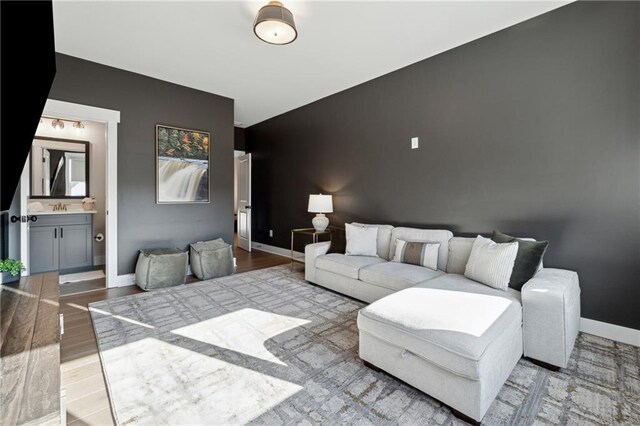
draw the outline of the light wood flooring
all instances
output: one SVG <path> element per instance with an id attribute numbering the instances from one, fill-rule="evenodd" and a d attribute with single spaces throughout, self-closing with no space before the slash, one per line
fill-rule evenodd
<path id="1" fill-rule="evenodd" d="M 66 395 L 67 424 L 76 426 L 87 425 L 114 425 L 105 383 L 97 350 L 96 340 L 87 305 L 93 302 L 143 292 L 136 286 L 97 290 L 60 297 L 60 310 L 64 317 L 65 333 L 61 341 L 61 379 Z M 240 273 L 290 263 L 288 258 L 260 251 L 247 252 L 234 246 L 234 251 L 237 262 L 236 273 Z M 189 282 L 198 281 L 190 276 Z M 298 269 L 303 266 L 297 263 Z"/>

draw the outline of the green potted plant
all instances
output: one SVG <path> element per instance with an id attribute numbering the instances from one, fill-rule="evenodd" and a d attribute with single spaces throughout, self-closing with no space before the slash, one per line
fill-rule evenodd
<path id="1" fill-rule="evenodd" d="M 24 264 L 19 260 L 8 258 L 0 261 L 0 273 L 8 275 L 3 276 L 2 282 L 10 282 L 18 280 L 21 272 L 25 270 Z"/>

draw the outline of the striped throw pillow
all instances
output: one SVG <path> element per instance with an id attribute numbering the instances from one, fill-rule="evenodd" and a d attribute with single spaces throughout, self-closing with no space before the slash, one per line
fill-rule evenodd
<path id="1" fill-rule="evenodd" d="M 396 245 L 396 249 L 393 261 L 403 263 L 416 265 L 426 267 L 437 271 L 438 254 L 440 243 L 418 242 L 412 242 L 401 240 L 397 240 Z"/>
<path id="2" fill-rule="evenodd" d="M 473 244 L 471 252 L 465 269 L 464 276 L 473 280 L 494 288 L 505 291 L 507 290 L 518 250 L 518 242 L 504 243 L 497 243 L 488 238 L 478 235 Z"/>

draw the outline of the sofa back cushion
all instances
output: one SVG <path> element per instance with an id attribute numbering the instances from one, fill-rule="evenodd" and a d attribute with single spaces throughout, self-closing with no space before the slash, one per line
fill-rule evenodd
<path id="1" fill-rule="evenodd" d="M 403 227 L 395 227 L 391 233 L 391 240 L 388 255 L 388 259 L 392 259 L 394 257 L 396 249 L 396 242 L 398 239 L 411 242 L 424 242 L 439 243 L 440 245 L 438 253 L 438 269 L 444 271 L 447 265 L 448 252 L 449 248 L 449 240 L 453 237 L 453 233 L 447 230 L 427 229 L 422 229 Z"/>
<path id="2" fill-rule="evenodd" d="M 448 260 L 446 268 L 446 273 L 460 274 L 464 274 L 465 270 L 475 238 L 459 237 L 454 237 L 449 241 L 448 256 Z"/>
<path id="3" fill-rule="evenodd" d="M 394 227 L 390 225 L 366 224 L 358 223 L 354 222 L 351 224 L 355 226 L 370 227 L 378 227 L 377 244 L 377 253 L 379 257 L 386 260 L 390 260 L 389 253 L 390 253 L 389 246 L 390 246 L 391 234 Z M 391 258 L 392 258 L 395 251 L 392 254 Z"/>

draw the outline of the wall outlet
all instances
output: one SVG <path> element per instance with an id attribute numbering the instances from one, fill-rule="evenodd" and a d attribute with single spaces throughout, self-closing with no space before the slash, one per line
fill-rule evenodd
<path id="1" fill-rule="evenodd" d="M 417 137 L 413 137 L 411 140 L 411 149 L 418 149 L 419 147 L 419 138 Z"/>
<path id="2" fill-rule="evenodd" d="M 269 237 L 273 237 L 273 230 L 269 230 Z"/>

